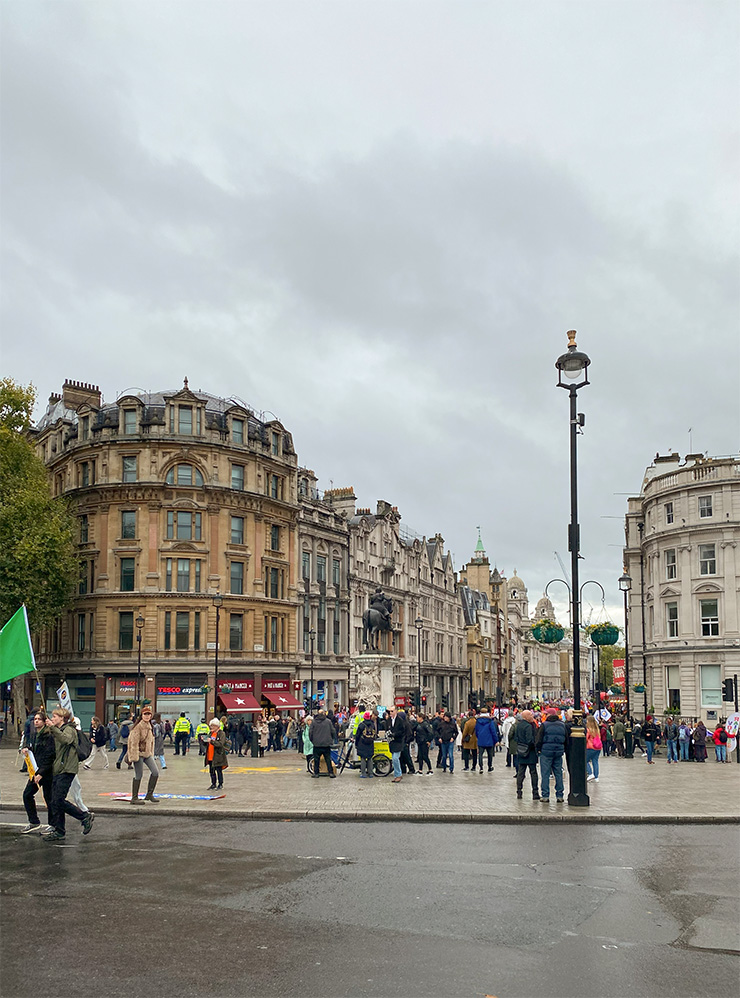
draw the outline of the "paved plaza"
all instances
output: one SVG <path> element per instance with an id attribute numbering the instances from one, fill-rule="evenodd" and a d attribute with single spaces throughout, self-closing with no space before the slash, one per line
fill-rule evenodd
<path id="1" fill-rule="evenodd" d="M 740 822 L 740 764 L 718 764 L 710 757 L 705 764 L 683 763 L 668 765 L 663 755 L 650 767 L 640 755 L 631 760 L 610 757 L 601 761 L 600 781 L 587 783 L 591 802 L 587 809 L 555 804 L 553 788 L 549 805 L 532 800 L 527 779 L 523 800 L 517 801 L 511 769 L 506 768 L 503 754 L 496 754 L 494 773 L 466 773 L 457 759 L 454 775 L 435 770 L 432 776 L 405 776 L 400 784 L 393 784 L 390 777 L 360 780 L 359 771 L 347 769 L 335 779 L 310 779 L 304 758 L 292 750 L 269 754 L 263 760 L 229 755 L 223 797 L 210 800 L 209 777 L 196 750 L 178 758 L 169 747 L 165 750 L 167 767 L 161 775 L 156 793 L 164 795 L 159 804 L 135 808 L 111 795 L 131 792 L 131 770 L 115 768 L 113 757 L 107 772 L 97 758 L 91 771 L 80 772 L 86 804 L 99 815 L 190 814 L 207 817 L 276 818 L 346 820 L 401 820 L 507 822 L 513 821 L 666 822 Z M 5 744 L 0 752 L 0 796 L 3 812 L 22 810 L 21 798 L 25 777 L 19 770 L 19 756 Z"/>

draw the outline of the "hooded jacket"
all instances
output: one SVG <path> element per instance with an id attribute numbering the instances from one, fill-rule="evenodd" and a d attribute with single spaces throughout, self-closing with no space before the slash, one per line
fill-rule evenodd
<path id="1" fill-rule="evenodd" d="M 493 719 L 487 714 L 483 714 L 476 719 L 475 732 L 478 747 L 487 748 L 495 746 L 499 740 L 498 729 Z"/>
<path id="2" fill-rule="evenodd" d="M 538 752 L 542 755 L 554 758 L 563 755 L 566 750 L 568 742 L 568 735 L 565 724 L 557 714 L 550 714 L 538 730 L 536 743 Z"/>

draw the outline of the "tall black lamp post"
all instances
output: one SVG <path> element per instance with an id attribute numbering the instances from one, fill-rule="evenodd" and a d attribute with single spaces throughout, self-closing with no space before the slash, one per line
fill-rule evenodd
<path id="1" fill-rule="evenodd" d="M 216 610 L 215 656 L 214 673 L 214 685 L 215 689 L 214 704 L 214 715 L 217 715 L 217 706 L 219 693 L 218 688 L 219 642 L 219 635 L 220 613 L 223 602 L 223 596 L 219 592 L 213 597 L 212 602 Z"/>
<path id="2" fill-rule="evenodd" d="M 312 716 L 314 713 L 314 644 L 316 633 L 312 627 L 308 633 L 310 645 L 310 692 L 309 711 Z"/>
<path id="3" fill-rule="evenodd" d="M 632 579 L 625 571 L 619 580 L 619 588 L 623 592 L 624 600 L 625 661 L 626 720 L 625 729 L 625 758 L 633 758 L 633 733 L 630 709 L 630 679 L 629 666 L 630 662 L 629 655 L 629 615 L 628 598 L 632 583 Z"/>
<path id="4" fill-rule="evenodd" d="M 417 617 L 414 622 L 417 632 L 417 646 L 418 660 L 417 683 L 417 711 L 421 711 L 421 638 L 423 623 L 422 617 Z"/>
<path id="5" fill-rule="evenodd" d="M 647 687 L 646 646 L 645 609 L 644 592 L 645 594 L 644 571 L 643 537 L 644 529 L 644 521 L 637 524 L 640 542 L 640 595 L 641 617 L 642 673 L 643 695 L 643 721 L 647 719 L 648 710 Z"/>
<path id="6" fill-rule="evenodd" d="M 571 517 L 569 528 L 568 545 L 571 555 L 572 592 L 572 615 L 574 691 L 574 709 L 575 721 L 571 733 L 570 766 L 570 789 L 568 800 L 569 806 L 588 806 L 590 801 L 586 791 L 586 744 L 585 731 L 582 726 L 580 667 L 580 624 L 579 553 L 580 544 L 578 516 L 577 463 L 577 440 L 578 430 L 585 425 L 585 416 L 577 413 L 577 390 L 589 384 L 588 373 L 590 358 L 584 353 L 577 350 L 575 329 L 567 332 L 569 342 L 567 351 L 558 358 L 555 365 L 559 374 L 558 386 L 570 391 L 570 483 Z"/>
<path id="7" fill-rule="evenodd" d="M 136 694 L 136 701 L 135 714 L 139 714 L 141 699 L 140 701 L 141 667 L 142 631 L 145 621 L 140 612 L 136 619 L 137 633 L 137 644 L 138 648 L 137 655 L 137 671 Z"/>

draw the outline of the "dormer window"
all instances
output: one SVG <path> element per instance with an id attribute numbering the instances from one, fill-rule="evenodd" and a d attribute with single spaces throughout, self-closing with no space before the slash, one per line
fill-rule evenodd
<path id="1" fill-rule="evenodd" d="M 240 418 L 232 418 L 232 441 L 236 444 L 244 444 L 244 420 Z"/>
<path id="2" fill-rule="evenodd" d="M 201 408 L 190 405 L 173 405 L 170 406 L 170 432 L 185 435 L 201 435 Z"/>
<path id="3" fill-rule="evenodd" d="M 85 416 L 80 419 L 80 439 L 84 441 L 89 438 L 89 427 L 90 423 L 89 416 Z"/>
<path id="4" fill-rule="evenodd" d="M 137 431 L 137 413 L 135 409 L 123 409 L 123 434 L 128 435 L 135 434 Z"/>
<path id="5" fill-rule="evenodd" d="M 280 435 L 276 432 L 272 432 L 272 456 L 279 456 L 280 452 Z"/>

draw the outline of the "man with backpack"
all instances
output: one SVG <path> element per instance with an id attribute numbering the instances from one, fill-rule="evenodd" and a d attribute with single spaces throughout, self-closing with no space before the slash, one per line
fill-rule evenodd
<path id="1" fill-rule="evenodd" d="M 89 751 L 89 740 L 83 732 L 78 732 L 71 715 L 66 709 L 59 707 L 54 710 L 46 725 L 56 743 L 56 755 L 54 760 L 51 802 L 52 808 L 49 820 L 51 831 L 44 836 L 46 841 L 64 840 L 66 834 L 65 817 L 68 814 L 80 821 L 83 828 L 83 835 L 89 834 L 95 816 L 93 812 L 85 812 L 67 800 L 67 795 L 79 769 L 78 741 L 87 741 L 88 748 L 82 751 Z"/>

